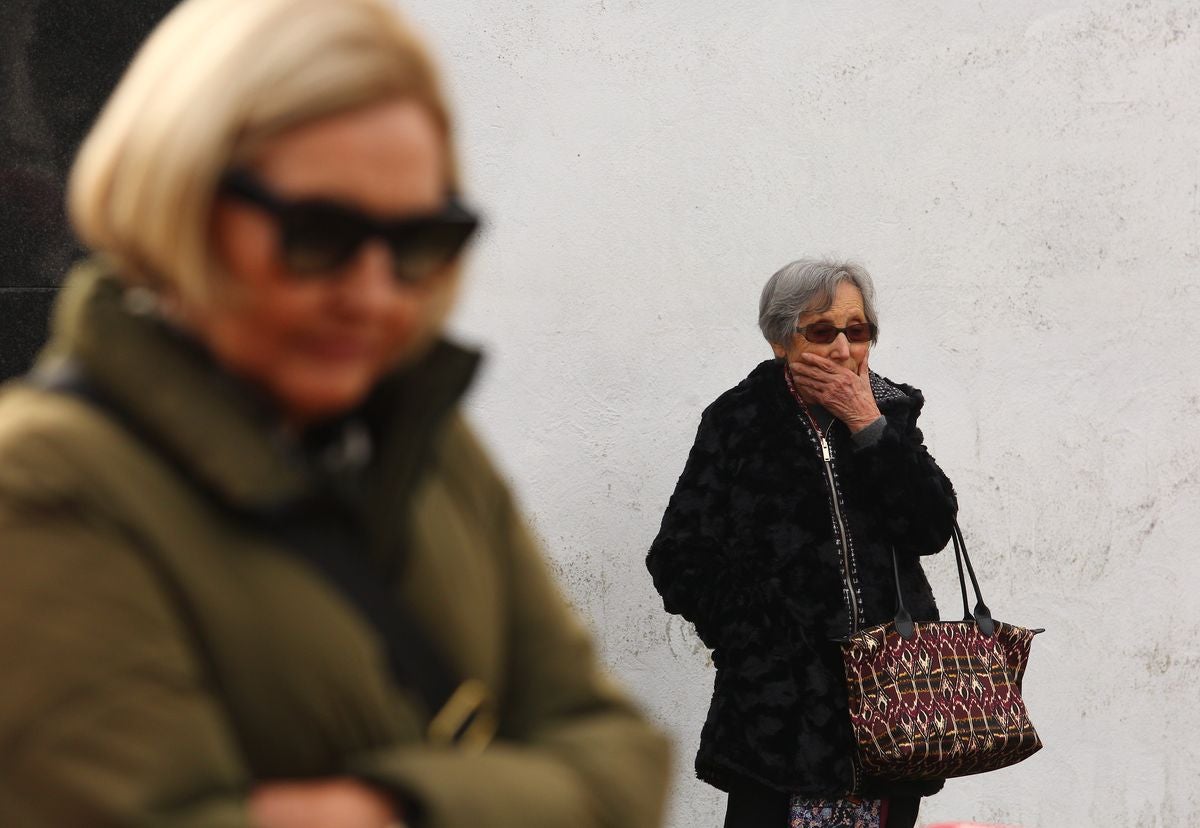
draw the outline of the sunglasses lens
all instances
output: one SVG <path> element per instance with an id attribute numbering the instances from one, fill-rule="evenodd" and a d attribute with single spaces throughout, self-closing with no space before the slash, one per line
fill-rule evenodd
<path id="1" fill-rule="evenodd" d="M 850 342 L 860 343 L 869 341 L 872 335 L 871 326 L 866 323 L 859 323 L 847 327 L 845 331 L 847 338 Z"/>
<path id="2" fill-rule="evenodd" d="M 358 222 L 341 210 L 314 205 L 310 207 L 299 207 L 291 211 L 283 221 L 282 244 L 285 261 L 289 268 L 298 273 L 307 274 L 323 274 L 335 271 L 353 257 L 367 235 L 366 229 Z"/>
<path id="3" fill-rule="evenodd" d="M 832 324 L 826 323 L 815 323 L 805 327 L 804 334 L 805 338 L 810 342 L 817 344 L 828 344 L 832 342 L 836 339 L 838 331 Z"/>
<path id="4" fill-rule="evenodd" d="M 394 272 L 398 281 L 410 284 L 420 283 L 437 275 L 461 253 L 475 228 L 474 221 L 430 220 L 407 230 L 402 239 L 392 239 L 391 244 Z"/>

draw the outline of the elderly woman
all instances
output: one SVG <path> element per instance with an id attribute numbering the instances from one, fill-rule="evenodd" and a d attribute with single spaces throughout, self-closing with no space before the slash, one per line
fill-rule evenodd
<path id="1" fill-rule="evenodd" d="M 894 548 L 909 610 L 921 621 L 936 618 L 936 607 L 918 558 L 939 551 L 949 539 L 957 502 L 951 485 L 927 451 L 916 423 L 924 398 L 915 388 L 886 380 L 868 369 L 868 354 L 879 333 L 872 281 L 862 268 L 847 262 L 800 260 L 781 268 L 764 286 L 759 307 L 759 327 L 775 354 L 704 410 L 694 444 L 646 561 L 667 610 L 689 619 L 711 651 L 717 670 L 713 698 L 695 763 L 699 778 L 729 792 L 725 826 L 769 828 L 791 826 L 913 826 L 919 796 L 935 792 L 941 785 L 897 785 L 865 778 L 856 768 L 838 638 L 895 615 Z"/>
<path id="2" fill-rule="evenodd" d="M 457 409 L 477 358 L 440 334 L 459 282 L 458 260 L 477 222 L 460 199 L 447 108 L 424 50 L 385 0 L 187 0 L 151 35 L 91 132 L 72 171 L 69 207 L 79 235 L 98 255 L 66 280 L 51 342 L 34 374 L 0 394 L 0 824 L 7 826 L 182 825 L 341 828 L 511 826 L 650 828 L 659 822 L 666 771 L 666 743 L 602 673 L 584 630 L 561 599 L 506 489 Z"/>

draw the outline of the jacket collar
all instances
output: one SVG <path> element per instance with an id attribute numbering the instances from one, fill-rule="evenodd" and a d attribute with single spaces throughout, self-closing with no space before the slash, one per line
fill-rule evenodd
<path id="1" fill-rule="evenodd" d="M 203 347 L 139 306 L 139 291 L 128 288 L 101 263 L 91 259 L 76 266 L 66 281 L 56 306 L 51 341 L 39 358 L 38 370 L 51 370 L 66 359 L 76 366 L 139 435 L 156 446 L 203 487 L 232 508 L 256 513 L 277 513 L 315 494 L 322 480 L 296 441 L 286 436 L 275 408 L 259 391 L 221 370 Z M 376 445 L 373 467 L 406 490 L 416 483 L 434 434 L 470 384 L 479 362 L 478 354 L 440 340 L 415 364 L 382 380 L 362 410 Z"/>

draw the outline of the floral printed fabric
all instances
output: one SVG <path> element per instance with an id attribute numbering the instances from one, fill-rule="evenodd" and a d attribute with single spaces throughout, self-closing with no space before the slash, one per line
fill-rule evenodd
<path id="1" fill-rule="evenodd" d="M 825 800 L 804 799 L 793 796 L 790 806 L 789 828 L 881 828 L 881 800 L 857 800 L 853 799 Z"/>

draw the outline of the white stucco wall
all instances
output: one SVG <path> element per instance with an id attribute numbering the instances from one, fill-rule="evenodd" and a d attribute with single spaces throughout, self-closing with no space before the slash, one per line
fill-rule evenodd
<path id="1" fill-rule="evenodd" d="M 877 277 L 883 333 L 872 367 L 925 390 L 927 442 L 956 485 L 988 600 L 1000 618 L 1050 630 L 1037 640 L 1026 686 L 1028 702 L 1047 748 L 1024 764 L 984 777 L 954 781 L 924 809 L 923 822 L 965 817 L 1037 828 L 1200 826 L 1200 562 L 1200 3 L 1141 0 L 962 2 L 717 2 L 713 0 L 409 0 L 404 4 L 432 38 L 446 66 L 457 108 L 468 191 L 490 216 L 455 326 L 489 350 L 487 369 L 471 401 L 473 415 L 518 490 L 572 600 L 595 628 L 606 660 L 678 743 L 678 766 L 670 826 L 719 826 L 724 797 L 694 780 L 690 767 L 711 687 L 711 667 L 689 626 L 664 614 L 642 562 L 705 405 L 769 354 L 755 327 L 757 293 L 772 270 L 798 255 L 832 253 L 860 259 Z M 944 607 L 955 606 L 952 557 L 929 566 Z"/>

